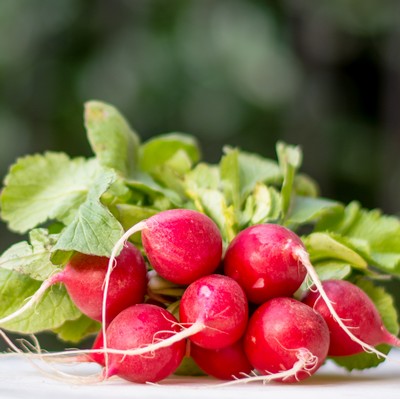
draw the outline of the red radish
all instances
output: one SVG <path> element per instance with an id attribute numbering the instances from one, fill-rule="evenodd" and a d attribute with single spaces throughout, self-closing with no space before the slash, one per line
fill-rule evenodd
<path id="1" fill-rule="evenodd" d="M 101 321 L 103 310 L 104 281 L 109 268 L 109 258 L 75 253 L 62 271 L 46 279 L 39 289 L 23 307 L 0 320 L 0 325 L 14 319 L 36 304 L 48 288 L 55 283 L 64 283 L 73 302 L 84 314 L 93 319 Z M 108 322 L 122 310 L 132 305 L 143 301 L 147 284 L 147 271 L 145 261 L 139 250 L 132 244 L 127 241 L 118 257 L 116 257 L 112 275 L 110 279 L 107 294 L 107 304 L 106 309 Z"/>
<path id="2" fill-rule="evenodd" d="M 184 209 L 174 209 L 159 213 L 148 219 L 142 231 L 142 241 L 144 249 L 152 266 L 160 276 L 176 284 L 189 284 L 203 276 L 213 273 L 219 265 L 222 257 L 222 238 L 217 226 L 208 216 L 196 211 Z"/>
<path id="3" fill-rule="evenodd" d="M 237 282 L 227 276 L 215 274 L 203 277 L 194 282 L 187 288 L 182 297 L 179 310 L 180 320 L 183 324 L 194 325 L 202 325 L 203 327 L 199 332 L 191 336 L 190 340 L 199 346 L 210 349 L 217 349 L 225 347 L 234 343 L 243 335 L 248 321 L 248 306 L 244 291 Z"/>
<path id="4" fill-rule="evenodd" d="M 124 352 L 125 355 L 142 355 L 159 349 L 168 347 L 187 338 L 198 345 L 207 348 L 216 349 L 231 345 L 241 337 L 245 331 L 248 319 L 248 309 L 247 302 L 244 292 L 237 282 L 226 276 L 213 274 L 199 279 L 189 285 L 181 299 L 179 311 L 180 323 L 183 330 L 172 335 L 168 338 L 158 340 L 152 344 L 144 347 L 132 347 Z M 103 348 L 104 353 L 108 352 L 107 346 L 109 341 L 107 337 L 108 331 L 103 328 L 103 335 L 106 339 Z M 107 354 L 105 360 L 107 365 Z"/>
<path id="5" fill-rule="evenodd" d="M 311 262 L 305 247 L 299 237 L 292 231 L 276 224 L 263 224 L 250 227 L 244 230 L 233 240 L 228 248 L 225 258 L 225 273 L 239 282 L 243 287 L 250 301 L 261 302 L 269 297 L 284 296 L 289 296 L 294 293 L 298 284 L 302 283 L 305 271 L 318 292 L 333 318 L 348 336 L 367 351 L 372 352 L 379 356 L 386 357 L 383 353 L 356 337 L 343 321 L 336 311 L 324 289 L 322 284 Z"/>
<path id="6" fill-rule="evenodd" d="M 301 240 L 295 233 L 282 226 L 273 224 L 260 224 L 248 228 L 240 232 L 231 242 L 226 252 L 224 260 L 224 273 L 238 281 L 245 291 L 250 302 L 261 304 L 270 298 L 281 296 L 291 296 L 298 289 L 305 278 L 307 271 L 295 252 L 295 247 L 305 251 Z"/>
<path id="7" fill-rule="evenodd" d="M 101 330 L 97 335 L 92 345 L 91 349 L 94 351 L 99 350 L 99 352 L 92 352 L 88 354 L 88 358 L 92 361 L 97 363 L 103 366 L 105 366 L 105 362 L 104 353 L 100 352 L 103 348 L 104 346 L 103 331 Z"/>
<path id="8" fill-rule="evenodd" d="M 249 374 L 253 369 L 253 367 L 248 360 L 243 348 L 243 344 L 242 339 L 229 346 L 219 349 L 209 349 L 203 348 L 191 343 L 190 350 L 190 354 L 196 363 L 203 371 L 209 375 L 219 379 L 226 380 L 242 378 Z"/>
<path id="9" fill-rule="evenodd" d="M 108 365 L 104 371 L 106 378 L 117 375 L 124 379 L 138 383 L 157 382 L 167 377 L 177 369 L 185 355 L 186 345 L 185 340 L 181 340 L 167 347 L 155 350 L 150 354 L 144 355 L 133 355 L 125 354 L 124 351 L 129 349 L 150 346 L 155 342 L 166 339 L 172 334 L 176 334 L 179 330 L 177 319 L 168 311 L 158 306 L 147 304 L 138 304 L 124 310 L 112 321 L 107 329 Z M 121 353 L 113 353 L 112 350 L 121 350 Z"/>
<path id="10" fill-rule="evenodd" d="M 320 294 L 312 290 L 309 291 L 303 300 L 304 303 L 314 308 L 317 312 L 321 314 L 327 323 L 330 331 L 330 344 L 328 356 L 345 356 L 359 353 L 369 349 L 369 347 L 365 348 L 365 344 L 373 346 L 384 343 L 394 346 L 400 346 L 400 340 L 396 337 L 388 332 L 383 323 L 380 314 L 372 301 L 364 291 L 356 285 L 344 280 L 327 280 L 321 283 L 324 290 L 345 327 L 352 332 L 352 337 L 348 334 L 332 315 L 326 304 L 321 298 Z"/>
<path id="11" fill-rule="evenodd" d="M 244 382 L 257 380 L 268 381 L 274 380 L 284 382 L 292 382 L 302 380 L 314 374 L 326 359 L 329 346 L 329 329 L 322 316 L 306 305 L 292 298 L 282 297 L 272 299 L 260 306 L 250 318 L 244 341 L 244 348 L 250 363 L 263 375 L 259 376 L 249 377 Z"/>
<path id="12" fill-rule="evenodd" d="M 200 277 L 213 273 L 220 265 L 222 254 L 222 236 L 217 226 L 213 220 L 200 212 L 188 209 L 172 209 L 160 212 L 153 216 L 136 224 L 126 231 L 115 245 L 109 262 L 109 266 L 124 242 L 132 235 L 138 232 L 142 232 L 142 241 L 145 252 L 153 268 L 160 276 L 169 281 L 176 284 L 188 285 Z"/>
<path id="13" fill-rule="evenodd" d="M 77 307 L 85 314 L 91 318 L 100 321 L 102 320 L 102 312 L 103 286 L 109 259 L 105 257 L 100 257 L 81 254 L 75 254 L 68 263 L 63 271 L 58 274 L 57 280 L 65 284 L 69 295 Z M 143 302 L 147 283 L 147 272 L 144 260 L 139 250 L 132 244 L 127 242 L 119 255 L 116 259 L 116 267 L 114 267 L 111 277 L 107 294 L 107 323 L 111 320 L 122 310 L 134 304 Z"/>

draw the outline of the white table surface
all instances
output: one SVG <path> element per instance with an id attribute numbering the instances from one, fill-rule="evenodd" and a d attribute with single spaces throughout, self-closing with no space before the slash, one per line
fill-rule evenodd
<path id="1" fill-rule="evenodd" d="M 116 378 L 100 383 L 80 385 L 59 381 L 45 375 L 25 359 L 13 357 L 0 357 L 0 399 L 18 399 L 22 398 L 55 399 L 79 398 L 92 399 L 134 398 L 143 399 L 149 398 L 172 399 L 212 399 L 237 398 L 244 399 L 273 398 L 310 399 L 351 398 L 396 399 L 400 398 L 400 351 L 393 350 L 389 359 L 377 368 L 356 372 L 349 373 L 328 361 L 314 376 L 302 382 L 293 384 L 271 383 L 265 385 L 255 383 L 221 387 L 219 381 L 206 377 L 171 377 L 155 385 L 135 384 Z M 84 376 L 99 370 L 93 365 L 80 365 L 79 367 L 65 366 L 62 370 Z"/>

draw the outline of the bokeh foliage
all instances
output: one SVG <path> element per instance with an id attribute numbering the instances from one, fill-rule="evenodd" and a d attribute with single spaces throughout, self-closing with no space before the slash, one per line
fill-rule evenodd
<path id="1" fill-rule="evenodd" d="M 397 153 L 400 146 L 400 117 L 397 109 L 400 99 L 399 2 L 395 0 L 295 0 L 273 1 L 249 0 L 115 0 L 111 1 L 79 0 L 5 0 L 0 3 L 0 177 L 17 156 L 50 149 L 64 151 L 72 155 L 88 155 L 90 151 L 85 138 L 82 117 L 84 100 L 95 99 L 111 102 L 122 111 L 143 139 L 165 132 L 180 131 L 195 135 L 200 140 L 205 160 L 217 161 L 224 143 L 275 158 L 275 142 L 279 139 L 302 146 L 304 153 L 304 169 L 320 183 L 323 195 L 345 201 L 356 199 L 368 207 L 379 207 L 389 213 L 398 213 L 400 194 L 400 161 Z M 2 225 L 0 248 L 5 249 L 13 239 Z"/>

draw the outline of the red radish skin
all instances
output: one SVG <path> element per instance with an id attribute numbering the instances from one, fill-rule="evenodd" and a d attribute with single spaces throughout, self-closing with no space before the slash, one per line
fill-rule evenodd
<path id="1" fill-rule="evenodd" d="M 126 350 L 150 345 L 155 341 L 167 339 L 170 335 L 179 331 L 177 319 L 168 311 L 158 306 L 147 304 L 138 304 L 124 310 L 112 321 L 107 329 L 107 347 L 111 349 Z M 156 350 L 147 355 L 129 355 L 113 353 L 108 353 L 108 368 L 104 369 L 106 378 L 116 375 L 122 378 L 136 383 L 157 382 L 167 377 L 177 369 L 185 355 L 186 347 L 185 339 L 166 347 Z"/>
<path id="2" fill-rule="evenodd" d="M 248 321 L 248 307 L 246 297 L 243 290 L 237 282 L 229 277 L 221 275 L 213 274 L 199 279 L 190 285 L 185 291 L 180 302 L 179 315 L 182 324 L 193 325 L 200 324 L 204 326 L 202 330 L 196 334 L 191 336 L 190 339 L 195 344 L 208 349 L 219 349 L 231 345 L 243 335 Z"/>
<path id="3" fill-rule="evenodd" d="M 135 233 L 142 232 L 142 241 L 145 252 L 153 268 L 161 277 L 175 284 L 187 285 L 199 278 L 213 273 L 221 263 L 223 246 L 221 233 L 213 220 L 204 214 L 197 211 L 186 209 L 171 209 L 159 213 L 136 224 L 126 231 L 114 246 L 109 263 L 109 269 L 114 259 L 124 242 Z"/>
<path id="4" fill-rule="evenodd" d="M 356 342 L 366 351 L 374 353 L 378 356 L 388 357 L 374 347 L 356 337 L 337 313 L 324 289 L 319 277 L 311 263 L 310 258 L 303 243 L 295 233 L 279 225 L 273 224 L 263 224 L 246 228 L 233 240 L 227 251 L 224 261 L 225 265 L 224 269 L 226 274 L 238 281 L 243 287 L 250 301 L 261 302 L 269 296 L 276 297 L 280 295 L 290 296 L 295 286 L 293 278 L 298 275 L 298 281 L 303 281 L 303 276 L 305 271 L 318 292 L 333 318 L 352 341 Z M 268 264 L 268 274 L 263 274 L 263 267 L 267 269 Z"/>
<path id="5" fill-rule="evenodd" d="M 242 378 L 251 373 L 253 367 L 248 360 L 243 348 L 243 344 L 242 339 L 229 346 L 219 349 L 209 349 L 203 348 L 191 343 L 190 348 L 190 354 L 198 366 L 206 373 L 210 376 L 223 380 L 229 380 Z"/>
<path id="6" fill-rule="evenodd" d="M 181 299 L 179 312 L 181 331 L 172 335 L 168 338 L 159 339 L 150 345 L 141 347 L 132 347 L 124 351 L 124 355 L 144 355 L 159 349 L 168 347 L 187 338 L 200 346 L 212 349 L 218 349 L 232 344 L 242 336 L 246 328 L 248 319 L 248 309 L 247 302 L 244 292 L 237 282 L 226 276 L 213 274 L 201 278 L 189 285 Z M 105 363 L 107 367 L 109 349 L 107 336 L 108 332 L 103 325 L 102 331 L 105 338 L 103 350 L 105 354 Z"/>
<path id="7" fill-rule="evenodd" d="M 113 273 L 109 281 L 107 293 L 107 305 L 104 310 L 104 281 L 109 270 L 109 258 L 77 253 L 73 256 L 63 270 L 44 281 L 38 291 L 18 310 L 0 320 L 0 325 L 15 319 L 36 304 L 51 285 L 58 283 L 63 283 L 76 306 L 86 315 L 94 320 L 103 321 L 103 311 L 107 312 L 107 323 L 122 310 L 129 306 L 144 301 L 147 284 L 147 268 L 143 257 L 138 249 L 128 241 L 123 247 L 119 256 L 114 259 L 113 266 Z"/>
<path id="8" fill-rule="evenodd" d="M 244 339 L 244 346 L 246 354 L 250 362 L 262 375 L 255 377 L 249 377 L 243 382 L 257 380 L 268 381 L 293 382 L 303 380 L 314 374 L 326 359 L 329 346 L 329 329 L 322 316 L 306 305 L 294 299 L 286 297 L 272 299 L 260 306 L 250 318 L 247 330 Z"/>
<path id="9" fill-rule="evenodd" d="M 207 216 L 197 211 L 181 209 L 175 209 L 162 212 L 146 220 L 146 226 L 142 231 L 142 240 L 143 246 L 150 263 L 160 276 L 173 283 L 187 285 L 201 277 L 212 273 L 216 270 L 220 263 L 222 255 L 222 238 L 219 230 L 215 223 Z"/>
<path id="10" fill-rule="evenodd" d="M 102 321 L 102 312 L 103 286 L 109 259 L 106 257 L 93 256 L 77 253 L 70 260 L 63 271 L 58 274 L 55 280 L 64 283 L 68 293 L 75 305 L 86 315 L 95 320 Z M 132 305 L 143 302 L 146 291 L 147 281 L 147 270 L 144 259 L 139 250 L 132 244 L 127 242 L 119 255 L 116 259 L 116 264 L 111 275 L 107 295 L 107 323 L 113 319 L 120 311 Z"/>
<path id="11" fill-rule="evenodd" d="M 272 224 L 260 224 L 248 228 L 240 232 L 229 245 L 224 258 L 224 273 L 239 282 L 245 291 L 250 302 L 261 304 L 274 297 L 285 296 L 292 296 L 304 280 L 307 273 L 306 269 L 292 250 L 295 247 L 304 248 L 301 240 L 297 235 L 283 226 Z"/>
<path id="12" fill-rule="evenodd" d="M 312 290 L 309 291 L 303 300 L 304 303 L 310 306 L 315 310 L 322 315 L 328 325 L 330 332 L 330 344 L 328 356 L 346 356 L 364 352 L 364 343 L 373 346 L 385 343 L 394 346 L 400 346 L 400 340 L 396 337 L 389 333 L 383 324 L 381 317 L 375 305 L 365 292 L 360 288 L 354 284 L 344 280 L 327 280 L 322 283 L 323 288 L 340 318 L 355 337 L 362 341 L 362 344 L 353 340 L 343 329 L 332 316 L 324 301 L 321 298 L 319 293 Z"/>

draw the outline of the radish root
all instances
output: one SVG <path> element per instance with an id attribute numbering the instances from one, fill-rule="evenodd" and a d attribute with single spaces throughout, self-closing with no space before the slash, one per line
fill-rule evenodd
<path id="1" fill-rule="evenodd" d="M 379 357 L 377 358 L 383 358 L 387 359 L 389 357 L 383 353 L 372 346 L 366 343 L 357 337 L 351 332 L 351 328 L 347 326 L 344 321 L 337 313 L 331 301 L 325 291 L 323 287 L 320 279 L 314 268 L 311 263 L 308 253 L 303 248 L 299 247 L 294 250 L 294 254 L 298 257 L 299 261 L 303 264 L 306 269 L 311 280 L 314 284 L 321 298 L 325 303 L 331 314 L 333 318 L 339 325 L 348 336 L 351 340 L 355 342 L 361 346 L 365 352 L 369 353 L 373 353 Z"/>
<path id="2" fill-rule="evenodd" d="M 298 376 L 299 373 L 307 373 L 310 377 L 318 363 L 318 358 L 314 355 L 306 348 L 299 348 L 297 352 L 296 356 L 298 360 L 294 363 L 292 368 L 276 373 L 272 373 L 265 371 L 266 375 L 260 375 L 255 373 L 249 374 L 242 374 L 244 378 L 239 378 L 235 377 L 234 381 L 225 382 L 227 383 L 218 384 L 218 386 L 227 386 L 240 384 L 244 384 L 261 381 L 264 384 L 274 381 L 285 381 L 293 377 L 298 381 L 301 379 Z"/>

